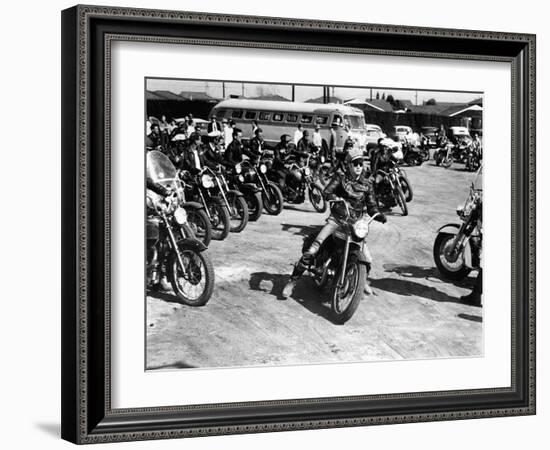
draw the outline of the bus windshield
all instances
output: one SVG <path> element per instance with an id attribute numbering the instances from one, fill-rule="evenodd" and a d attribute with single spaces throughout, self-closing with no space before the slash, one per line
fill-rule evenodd
<path id="1" fill-rule="evenodd" d="M 357 115 L 346 115 L 345 117 L 345 121 L 349 122 L 351 128 L 354 129 L 361 129 L 365 128 L 364 117 Z"/>

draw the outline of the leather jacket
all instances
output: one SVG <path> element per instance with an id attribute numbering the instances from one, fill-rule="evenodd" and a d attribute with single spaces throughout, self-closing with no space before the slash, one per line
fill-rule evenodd
<path id="1" fill-rule="evenodd" d="M 367 212 L 371 216 L 379 211 L 376 202 L 372 183 L 366 174 L 364 169 L 362 173 L 358 178 L 341 172 L 337 172 L 326 187 L 323 192 L 327 200 L 331 200 L 339 197 L 347 201 L 350 207 L 350 214 L 354 217 L 358 217 L 365 207 Z M 332 208 L 332 213 L 338 217 L 342 218 L 346 217 L 346 209 L 344 205 L 340 203 L 336 203 Z"/>

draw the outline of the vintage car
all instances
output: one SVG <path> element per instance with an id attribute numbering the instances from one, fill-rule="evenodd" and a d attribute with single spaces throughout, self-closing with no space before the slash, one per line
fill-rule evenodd
<path id="1" fill-rule="evenodd" d="M 451 142 L 455 145 L 465 144 L 468 145 L 472 142 L 472 138 L 467 127 L 461 126 L 453 126 L 449 128 L 449 133 L 448 137 Z"/>
<path id="2" fill-rule="evenodd" d="M 413 132 L 412 128 L 408 126 L 402 125 L 397 125 L 393 127 L 393 131 L 390 136 L 394 141 L 399 142 L 407 142 L 414 146 L 420 145 L 420 139 L 418 133 Z"/>
<path id="3" fill-rule="evenodd" d="M 367 151 L 376 146 L 380 138 L 384 138 L 387 136 L 382 130 L 380 126 L 373 124 L 365 124 L 366 132 L 366 149 Z"/>
<path id="4" fill-rule="evenodd" d="M 421 128 L 421 136 L 423 136 L 426 140 L 425 146 L 426 145 L 428 149 L 429 148 L 436 148 L 437 146 L 438 127 L 425 126 Z"/>

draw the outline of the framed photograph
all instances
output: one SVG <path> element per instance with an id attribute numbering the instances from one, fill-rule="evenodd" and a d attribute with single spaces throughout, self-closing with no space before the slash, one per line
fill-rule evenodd
<path id="1" fill-rule="evenodd" d="M 62 274 L 62 438 L 79 444 L 535 414 L 535 35 L 91 6 L 76 6 L 62 12 Z"/>

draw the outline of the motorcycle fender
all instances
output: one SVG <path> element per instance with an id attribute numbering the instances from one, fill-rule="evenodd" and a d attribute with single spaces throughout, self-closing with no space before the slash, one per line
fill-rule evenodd
<path id="1" fill-rule="evenodd" d="M 254 193 L 260 192 L 261 190 L 258 186 L 252 183 L 244 183 L 240 185 L 242 191 L 246 190 L 246 191 Z"/>
<path id="2" fill-rule="evenodd" d="M 184 209 L 187 208 L 193 209 L 197 210 L 204 209 L 204 207 L 201 203 L 195 202 L 186 202 L 181 205 Z"/>
<path id="3" fill-rule="evenodd" d="M 227 193 L 228 194 L 230 193 L 235 195 L 237 197 L 243 197 L 243 193 L 241 191 L 235 190 L 228 190 Z"/>
<path id="4" fill-rule="evenodd" d="M 473 268 L 472 261 L 472 251 L 471 246 L 469 240 L 465 244 L 463 251 L 464 262 L 465 266 L 471 269 Z M 451 224 L 447 224 L 443 226 L 438 229 L 438 234 L 442 232 L 447 234 L 456 235 L 459 229 L 460 229 L 460 225 L 452 223 Z"/>
<path id="5" fill-rule="evenodd" d="M 451 223 L 444 225 L 437 230 L 437 233 L 439 233 L 443 230 L 445 230 L 445 233 L 452 234 L 457 234 L 458 230 L 460 229 L 460 225 L 454 223 Z"/>
<path id="6" fill-rule="evenodd" d="M 205 251 L 207 248 L 203 243 L 195 239 L 191 239 L 186 238 L 178 240 L 178 248 L 191 249 L 192 251 L 199 252 Z"/>

